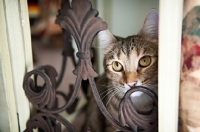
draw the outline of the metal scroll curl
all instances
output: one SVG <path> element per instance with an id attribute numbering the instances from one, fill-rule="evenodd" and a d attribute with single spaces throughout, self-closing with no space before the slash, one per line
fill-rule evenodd
<path id="1" fill-rule="evenodd" d="M 37 115 L 30 119 L 27 123 L 27 129 L 23 132 L 30 132 L 35 129 L 37 128 L 37 129 L 47 132 L 57 132 L 61 131 L 61 125 L 60 123 L 56 124 L 53 124 L 48 116 L 44 115 L 42 116 L 41 114 L 37 114 Z"/>
<path id="2" fill-rule="evenodd" d="M 43 113 L 39 113 L 33 117 L 28 121 L 26 125 L 27 127 L 25 131 L 23 132 L 31 132 L 36 128 L 37 128 L 42 131 L 47 132 L 61 132 L 61 123 L 66 127 L 69 132 L 75 132 L 75 130 L 71 124 L 65 119 L 62 116 L 55 114 L 56 115 L 52 114 Z M 57 123 L 55 122 L 60 121 Z"/>
<path id="3" fill-rule="evenodd" d="M 55 100 L 56 98 L 55 93 L 56 95 L 55 88 L 55 82 L 56 82 L 55 78 L 57 75 L 57 74 L 54 68 L 50 66 L 42 66 L 44 67 L 40 67 L 37 69 L 27 73 L 24 78 L 24 82 L 23 85 L 25 92 L 26 95 L 29 100 L 37 109 L 42 111 L 46 106 L 49 110 L 50 109 L 55 105 Z M 37 81 L 38 76 L 40 76 L 44 81 L 44 82 L 43 86 L 38 86 Z M 34 81 L 33 83 L 33 79 L 30 77 L 33 76 L 34 76 Z"/>
<path id="4" fill-rule="evenodd" d="M 61 127 L 60 122 L 61 123 L 68 129 L 69 132 L 75 132 L 75 130 L 71 124 L 65 119 L 57 113 L 53 113 L 43 112 L 46 110 L 54 110 L 56 106 L 56 88 L 55 90 L 56 83 L 56 79 L 55 79 L 57 74 L 55 70 L 52 66 L 44 66 L 37 68 L 37 69 L 27 73 L 24 78 L 24 82 L 23 85 L 25 93 L 30 102 L 33 104 L 35 108 L 41 112 L 39 113 L 38 113 L 29 120 L 26 125 L 27 127 L 25 131 L 26 132 L 30 132 L 34 129 L 37 128 L 40 130 L 47 132 L 61 132 Z M 38 76 L 39 76 L 44 80 L 44 84 L 42 86 L 38 86 L 37 81 Z M 33 82 L 32 75 L 34 79 L 34 81 Z M 58 120 L 60 123 L 56 123 Z"/>
<path id="5" fill-rule="evenodd" d="M 119 120 L 121 125 L 125 126 L 129 126 L 133 132 L 141 131 L 142 130 L 144 132 L 155 132 L 153 131 L 157 130 L 158 124 L 158 99 L 156 94 L 151 90 L 145 87 L 139 86 L 138 86 L 129 90 L 125 95 L 121 101 L 119 107 Z M 136 92 L 138 91 L 142 92 L 148 95 L 153 101 L 153 106 L 151 110 L 149 111 L 144 112 L 137 110 L 137 109 L 132 102 L 130 97 L 132 93 Z"/>

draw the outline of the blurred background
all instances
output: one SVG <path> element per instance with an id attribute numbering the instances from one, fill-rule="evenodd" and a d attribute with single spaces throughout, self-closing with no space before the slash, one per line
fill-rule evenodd
<path id="1" fill-rule="evenodd" d="M 61 67 L 62 59 L 63 43 L 63 39 L 62 30 L 59 25 L 55 24 L 56 15 L 58 14 L 58 8 L 60 10 L 61 0 L 28 0 L 28 5 L 30 21 L 31 32 L 32 40 L 32 47 L 34 64 L 34 68 L 37 68 L 38 66 L 49 65 L 53 66 L 59 74 Z M 125 37 L 136 34 L 138 33 L 149 10 L 153 8 L 159 10 L 159 0 L 104 0 L 90 0 L 92 4 L 93 8 L 99 11 L 99 15 L 107 24 L 109 29 L 113 34 L 118 36 Z M 75 111 L 71 114 L 64 112 L 60 115 L 67 117 L 68 121 L 72 122 L 75 128 L 79 131 L 84 120 L 84 114 L 81 110 L 86 102 L 87 102 L 83 91 L 81 91 L 78 98 L 82 98 L 77 101 L 78 106 L 77 106 Z M 59 87 L 58 90 L 66 94 L 68 93 L 68 89 L 75 83 L 76 76 L 73 75 L 72 70 L 74 70 L 74 64 L 72 58 L 68 56 L 67 60 L 66 69 L 64 74 L 63 81 Z M 99 45 L 95 38 L 93 45 L 94 57 L 94 67 L 97 72 L 101 75 L 103 72 L 103 54 Z M 58 99 L 59 107 L 66 103 L 64 99 L 61 95 Z M 72 43 L 75 53 L 77 52 L 76 45 L 73 40 Z"/>

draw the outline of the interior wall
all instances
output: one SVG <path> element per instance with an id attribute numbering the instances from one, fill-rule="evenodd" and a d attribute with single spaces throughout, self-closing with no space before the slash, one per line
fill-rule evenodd
<path id="1" fill-rule="evenodd" d="M 146 0 L 91 0 L 92 4 L 94 3 L 96 4 L 92 6 L 99 11 L 99 17 L 100 17 L 107 23 L 108 27 L 108 28 L 113 34 L 118 36 L 125 37 L 132 35 L 137 34 L 143 24 L 143 22 L 148 12 L 153 8 L 159 10 L 159 0 L 150 0 L 152 1 Z M 102 61 L 103 63 L 103 53 L 101 52 L 100 45 L 98 45 L 96 50 L 97 52 L 98 71 L 101 75 L 104 71 Z"/>

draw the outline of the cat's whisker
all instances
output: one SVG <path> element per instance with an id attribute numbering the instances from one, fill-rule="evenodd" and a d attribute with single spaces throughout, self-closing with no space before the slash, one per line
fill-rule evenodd
<path id="1" fill-rule="evenodd" d="M 106 96 L 116 90 L 114 90 L 114 89 L 110 91 L 101 99 L 103 100 Z"/>
<path id="2" fill-rule="evenodd" d="M 114 89 L 114 87 L 112 85 L 110 84 L 106 84 L 104 85 L 96 85 L 101 87 L 100 88 L 99 92 L 101 92 L 105 90 L 106 89 L 108 89 L 105 87 L 109 87 L 109 89 L 111 89 L 113 87 Z M 111 88 L 110 86 L 112 86 L 112 87 Z M 102 88 L 104 89 L 101 89 Z"/>
<path id="3" fill-rule="evenodd" d="M 98 84 L 97 86 L 102 86 L 100 87 L 108 86 L 112 86 L 112 84 L 106 84 L 102 85 Z"/>
<path id="4" fill-rule="evenodd" d="M 102 89 L 103 87 L 103 90 L 106 89 L 107 84 L 106 86 L 106 84 L 102 85 L 97 85 L 100 89 L 101 91 Z"/>
<path id="5" fill-rule="evenodd" d="M 101 92 L 106 89 L 108 89 L 105 87 L 109 87 L 113 85 L 105 84 L 103 85 L 96 85 L 101 89 L 99 91 Z"/>
<path id="6" fill-rule="evenodd" d="M 151 82 L 151 80 L 149 79 L 145 81 L 141 84 L 148 86 L 146 87 L 148 87 L 152 85 Z"/>
<path id="7" fill-rule="evenodd" d="M 151 81 L 143 83 L 143 87 L 144 86 L 151 89 L 152 90 L 157 90 L 157 87 L 159 87 L 155 84 L 151 84 Z"/>
<path id="8" fill-rule="evenodd" d="M 115 93 L 116 89 L 118 91 L 120 91 L 120 89 L 115 87 L 111 87 L 113 88 L 110 88 L 102 93 L 99 95 L 101 95 L 106 92 L 109 92 L 105 94 L 107 95 L 103 95 L 105 96 L 101 99 L 103 100 L 106 96 L 114 91 Z"/>
<path id="9" fill-rule="evenodd" d="M 115 81 L 114 81 L 110 83 L 109 84 L 109 85 L 118 87 L 119 86 L 120 86 L 119 82 Z"/>
<path id="10" fill-rule="evenodd" d="M 101 95 L 107 92 L 114 90 L 116 88 L 111 88 L 109 89 L 108 89 L 104 91 L 101 93 L 99 94 Z"/>
<path id="11" fill-rule="evenodd" d="M 114 94 L 113 92 L 113 96 L 110 97 L 106 104 L 106 108 L 107 106 L 110 101 L 120 90 L 118 88 L 115 92 Z"/>

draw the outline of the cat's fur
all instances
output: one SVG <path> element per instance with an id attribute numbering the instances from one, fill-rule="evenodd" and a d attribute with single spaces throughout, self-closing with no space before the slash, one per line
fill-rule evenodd
<path id="1" fill-rule="evenodd" d="M 143 86 L 147 87 L 151 89 L 157 93 L 158 73 L 158 14 L 156 10 L 151 10 L 148 14 L 144 22 L 144 24 L 138 35 L 131 36 L 124 38 L 114 36 L 107 30 L 99 33 L 99 39 L 105 56 L 104 61 L 104 66 L 106 74 L 97 82 L 97 86 L 100 94 L 102 98 L 104 97 L 103 101 L 107 109 L 112 116 L 118 121 L 118 108 L 120 101 L 126 92 L 132 87 L 129 86 Z M 88 105 L 86 126 L 90 128 L 92 132 L 112 132 L 117 131 L 105 118 L 101 113 L 94 99 L 95 98 L 91 98 Z M 152 100 L 145 94 L 141 92 L 136 92 L 130 96 L 132 101 L 137 107 L 137 108 L 143 111 L 150 110 L 152 107 Z M 148 56 L 151 58 L 151 62 L 149 66 L 145 67 L 141 67 L 138 65 L 139 61 L 143 56 Z M 123 70 L 117 72 L 113 70 L 112 65 L 114 61 L 120 62 L 123 67 Z"/>

